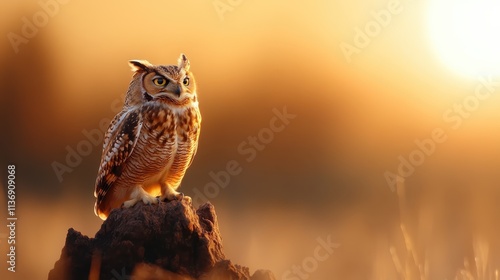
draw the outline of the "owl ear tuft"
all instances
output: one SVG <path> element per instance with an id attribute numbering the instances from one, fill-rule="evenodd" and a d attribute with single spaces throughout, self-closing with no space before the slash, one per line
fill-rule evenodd
<path id="1" fill-rule="evenodd" d="M 130 66 L 132 71 L 137 72 L 142 70 L 143 71 L 147 71 L 153 67 L 153 65 L 146 60 L 130 60 L 129 63 Z"/>
<path id="2" fill-rule="evenodd" d="M 181 53 L 178 59 L 178 67 L 182 69 L 185 69 L 185 71 L 189 71 L 190 65 L 190 63 L 188 59 L 185 54 Z"/>

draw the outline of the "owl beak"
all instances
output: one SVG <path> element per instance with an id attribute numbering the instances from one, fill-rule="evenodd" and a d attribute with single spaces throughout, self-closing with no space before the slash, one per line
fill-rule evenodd
<path id="1" fill-rule="evenodd" d="M 182 90 L 182 89 L 181 85 L 177 85 L 174 90 L 175 91 L 173 91 L 176 96 L 177 94 L 177 97 L 180 97 Z"/>

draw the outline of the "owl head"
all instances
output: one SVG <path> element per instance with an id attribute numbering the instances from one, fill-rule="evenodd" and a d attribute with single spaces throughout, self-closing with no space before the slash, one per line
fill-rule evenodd
<path id="1" fill-rule="evenodd" d="M 196 86 L 194 77 L 190 71 L 190 62 L 184 54 L 180 54 L 177 65 L 154 65 L 145 60 L 130 60 L 129 63 L 134 73 L 132 81 L 131 81 L 125 102 L 125 106 L 132 106 L 144 103 L 150 101 L 156 101 L 165 102 L 174 105 L 180 105 L 191 100 L 196 99 Z"/>

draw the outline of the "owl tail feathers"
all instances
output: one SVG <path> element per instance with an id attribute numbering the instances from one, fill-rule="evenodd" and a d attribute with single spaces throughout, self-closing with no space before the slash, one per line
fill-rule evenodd
<path id="1" fill-rule="evenodd" d="M 94 206 L 94 211 L 95 215 L 102 219 L 102 220 L 106 220 L 108 216 L 109 213 L 106 212 L 101 210 L 99 206 L 98 205 L 97 200 Z"/>

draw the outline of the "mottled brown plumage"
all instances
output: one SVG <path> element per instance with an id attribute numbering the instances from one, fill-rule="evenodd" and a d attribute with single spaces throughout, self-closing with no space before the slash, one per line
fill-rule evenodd
<path id="1" fill-rule="evenodd" d="M 105 220 L 112 209 L 122 206 L 129 207 L 140 201 L 151 205 L 165 199 L 173 200 L 184 196 L 176 191 L 197 150 L 201 119 L 199 111 L 194 78 L 189 70 L 190 64 L 185 55 L 181 54 L 177 65 L 155 66 L 146 61 L 133 60 L 129 63 L 135 72 L 129 87 L 123 109 L 111 122 L 105 137 L 101 162 L 96 182 L 94 195 L 97 199 L 95 205 L 95 214 Z"/>

